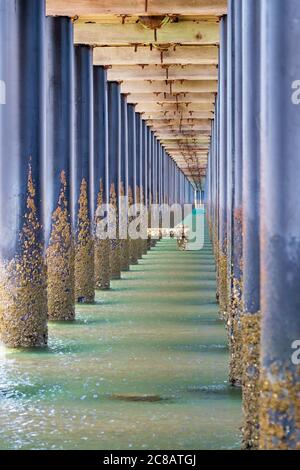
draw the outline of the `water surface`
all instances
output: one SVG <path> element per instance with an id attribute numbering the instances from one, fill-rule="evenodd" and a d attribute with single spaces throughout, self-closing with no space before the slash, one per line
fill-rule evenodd
<path id="1" fill-rule="evenodd" d="M 174 240 L 163 240 L 119 281 L 114 281 L 110 292 L 97 292 L 95 305 L 77 307 L 77 322 L 68 324 L 51 324 L 49 328 L 49 348 L 45 351 L 16 352 L 0 351 L 0 449 L 192 449 L 234 449 L 240 447 L 241 405 L 240 393 L 228 385 L 228 354 L 224 324 L 219 320 L 215 296 L 215 268 L 210 243 L 200 252 L 178 252 Z"/>

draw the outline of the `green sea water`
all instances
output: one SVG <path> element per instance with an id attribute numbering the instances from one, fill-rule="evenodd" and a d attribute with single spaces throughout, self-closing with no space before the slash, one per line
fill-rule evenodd
<path id="1" fill-rule="evenodd" d="M 224 323 L 219 320 L 215 297 L 216 287 L 214 262 L 210 243 L 206 242 L 202 251 L 181 252 L 176 249 L 176 240 L 161 240 L 130 272 L 122 274 L 122 281 L 113 281 L 111 292 L 97 292 L 95 305 L 77 307 L 77 322 L 66 324 L 58 323 L 49 325 L 49 348 L 44 351 L 23 351 L 15 352 L 0 350 L 0 449 L 152 449 L 240 449 L 241 403 L 240 392 L 231 388 L 227 382 L 229 357 Z"/>

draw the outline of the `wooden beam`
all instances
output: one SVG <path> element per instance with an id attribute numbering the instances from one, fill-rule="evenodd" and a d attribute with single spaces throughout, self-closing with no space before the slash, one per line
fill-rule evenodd
<path id="1" fill-rule="evenodd" d="M 175 65 L 173 64 L 184 65 L 194 64 L 201 65 L 218 65 L 218 46 L 171 46 L 167 51 L 161 51 L 154 47 L 141 45 L 140 46 L 106 47 L 96 47 L 94 50 L 94 65 L 101 65 L 105 66 L 112 65 L 132 65 L 141 64 L 147 65 L 164 64 Z"/>
<path id="2" fill-rule="evenodd" d="M 131 80 L 135 81 L 140 80 L 197 80 L 195 81 L 204 80 L 212 80 L 216 81 L 218 78 L 218 71 L 217 67 L 208 65 L 199 66 L 195 65 L 188 65 L 184 66 L 176 65 L 165 66 L 161 65 L 151 65 L 145 66 L 134 65 L 130 66 L 112 66 L 107 71 L 107 77 L 108 81 L 117 81 L 119 82 Z"/>
<path id="3" fill-rule="evenodd" d="M 142 113 L 155 112 L 167 112 L 165 111 L 174 112 L 188 112 L 192 111 L 207 112 L 214 112 L 214 105 L 209 103 L 181 103 L 177 104 L 173 103 L 156 103 L 138 103 L 135 107 L 136 112 Z"/>
<path id="4" fill-rule="evenodd" d="M 211 131 L 211 122 L 212 121 L 203 119 L 204 120 L 198 119 L 185 119 L 180 121 L 180 119 L 178 120 L 167 120 L 160 122 L 155 121 L 157 120 L 149 120 L 145 123 L 150 126 L 156 126 L 160 128 L 160 129 L 164 128 L 168 128 L 169 126 L 173 127 L 177 127 L 180 125 L 184 127 L 185 126 L 189 126 L 189 125 L 198 127 L 202 130 L 206 130 Z"/>
<path id="5" fill-rule="evenodd" d="M 144 81 L 135 81 L 137 80 L 129 81 L 123 80 L 121 84 L 121 92 L 125 94 L 130 93 L 171 93 L 195 93 L 209 92 L 216 93 L 218 89 L 218 82 L 213 80 L 206 81 L 204 80 L 193 80 L 171 81 L 173 80 L 165 81 L 157 80 L 151 81 L 146 78 Z"/>
<path id="6" fill-rule="evenodd" d="M 167 111 L 165 112 L 159 112 L 145 113 L 141 114 L 142 119 L 147 120 L 155 120 L 178 119 L 187 119 L 191 118 L 198 119 L 212 119 L 214 118 L 214 114 L 210 112 L 197 112 L 195 111 L 174 113 L 174 112 Z"/>
<path id="7" fill-rule="evenodd" d="M 75 22 L 74 38 L 76 44 L 88 44 L 96 46 L 120 45 L 133 44 L 171 44 L 204 45 L 216 45 L 219 41 L 219 24 L 215 21 L 180 21 L 167 24 L 161 28 L 156 30 L 146 29 L 141 23 L 126 23 L 122 24 L 108 23 L 95 23 L 93 24 L 81 22 Z"/>
<path id="8" fill-rule="evenodd" d="M 182 103 L 214 103 L 215 99 L 215 94 L 211 93 L 185 93 L 177 94 L 155 93 L 132 93 L 127 95 L 127 102 L 133 104 L 140 103 L 138 104 L 145 103 Z"/>
<path id="9" fill-rule="evenodd" d="M 46 0 L 47 11 L 47 15 L 52 15 L 69 16 L 73 17 L 76 15 L 105 15 L 109 14 L 142 16 L 146 14 L 151 15 L 162 15 L 169 14 L 176 15 L 180 14 L 189 15 L 212 16 L 221 16 L 227 13 L 227 0 L 195 0 L 187 2 L 187 0 L 148 0 L 146 3 L 145 0 Z"/>

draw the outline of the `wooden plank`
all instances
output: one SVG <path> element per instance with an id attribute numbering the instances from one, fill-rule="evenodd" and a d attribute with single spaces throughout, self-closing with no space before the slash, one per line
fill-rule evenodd
<path id="1" fill-rule="evenodd" d="M 191 64 L 204 65 L 218 65 L 218 46 L 172 46 L 166 51 L 161 52 L 161 51 L 154 47 L 140 45 L 142 46 L 104 47 L 96 47 L 94 50 L 94 65 L 101 65 L 105 66 L 110 65 L 141 65 L 170 64 L 187 65 Z"/>
<path id="2" fill-rule="evenodd" d="M 132 104 L 141 103 L 176 103 L 215 103 L 215 95 L 212 93 L 185 93 L 177 94 L 155 93 L 133 93 L 127 95 L 127 102 Z"/>
<path id="3" fill-rule="evenodd" d="M 208 80 L 210 81 L 200 80 L 165 81 L 157 80 L 151 81 L 146 79 L 143 81 L 135 81 L 137 80 L 129 81 L 123 80 L 121 84 L 121 92 L 125 94 L 130 93 L 189 93 L 195 93 L 209 92 L 216 93 L 218 89 L 218 84 L 216 80 Z"/>
<path id="4" fill-rule="evenodd" d="M 213 119 L 214 116 L 213 113 L 207 112 L 200 112 L 192 111 L 188 112 L 176 113 L 167 111 L 165 112 L 159 112 L 145 113 L 141 114 L 142 119 L 145 120 L 155 120 L 176 119 L 187 119 L 191 118 L 198 119 Z"/>
<path id="5" fill-rule="evenodd" d="M 88 44 L 96 46 L 120 45 L 133 44 L 171 44 L 204 45 L 214 45 L 219 43 L 219 26 L 218 22 L 202 21 L 179 21 L 179 22 L 169 23 L 157 30 L 146 29 L 141 23 L 108 24 L 96 23 L 92 24 L 88 23 L 76 22 L 74 30 L 74 39 L 76 44 Z"/>
<path id="6" fill-rule="evenodd" d="M 180 14 L 189 15 L 212 16 L 221 16 L 227 13 L 227 0 L 191 0 L 187 2 L 187 0 L 148 0 L 147 2 L 144 0 L 46 0 L 47 14 L 50 15 L 71 16 L 80 15 L 99 15 L 116 14 L 141 16 L 146 14 L 151 15 L 158 15 L 171 14 L 176 15 Z"/>
<path id="7" fill-rule="evenodd" d="M 200 119 L 187 119 L 183 120 L 167 120 L 162 122 L 158 122 L 154 120 L 150 120 L 146 122 L 147 125 L 152 126 L 158 126 L 161 128 L 169 127 L 170 126 L 174 127 L 179 125 L 184 126 L 194 125 L 204 130 L 211 130 L 211 122 L 210 120 Z"/>
<path id="8" fill-rule="evenodd" d="M 132 80 L 136 81 L 141 80 L 191 80 L 189 81 L 196 80 L 196 81 L 203 80 L 212 80 L 216 81 L 218 78 L 218 71 L 217 67 L 209 65 L 188 65 L 184 66 L 176 65 L 165 66 L 161 65 L 151 65 L 141 66 L 137 65 L 125 66 L 119 65 L 121 66 L 113 66 L 107 70 L 107 77 L 108 81 L 116 81 L 120 82 L 125 81 Z"/>
<path id="9" fill-rule="evenodd" d="M 214 105 L 209 103 L 181 103 L 177 104 L 173 103 L 138 103 L 135 107 L 136 112 L 142 113 L 155 112 L 164 112 L 168 111 L 181 112 L 197 111 L 212 112 L 214 111 Z"/>

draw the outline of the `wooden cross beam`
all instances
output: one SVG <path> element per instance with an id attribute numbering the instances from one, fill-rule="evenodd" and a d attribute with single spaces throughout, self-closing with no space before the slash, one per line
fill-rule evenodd
<path id="1" fill-rule="evenodd" d="M 73 17 L 76 15 L 108 15 L 108 14 L 141 16 L 146 15 L 164 15 L 168 14 L 177 15 L 183 14 L 188 15 L 213 16 L 221 16 L 227 13 L 227 0 L 159 0 L 67 0 L 46 0 L 47 15 L 56 15 Z"/>
<path id="2" fill-rule="evenodd" d="M 131 80 L 135 81 L 142 80 L 160 80 L 164 81 L 169 80 L 211 80 L 216 81 L 218 77 L 218 70 L 216 66 L 208 65 L 185 65 L 187 66 L 175 65 L 166 66 L 160 65 L 149 65 L 143 66 L 135 65 L 125 66 L 119 65 L 121 66 L 112 66 L 107 71 L 107 77 L 108 81 L 117 81 L 119 82 Z"/>
<path id="3" fill-rule="evenodd" d="M 177 93 L 198 93 L 207 92 L 216 93 L 218 85 L 216 80 L 211 80 L 207 81 L 203 80 L 180 80 L 176 81 L 168 80 L 164 81 L 160 80 L 150 80 L 146 77 L 144 81 L 139 81 L 133 80 L 131 81 L 127 81 L 123 78 L 121 82 L 121 92 L 125 94 L 130 93 Z"/>
<path id="4" fill-rule="evenodd" d="M 117 24 L 113 23 L 85 23 L 84 20 L 75 22 L 74 38 L 76 44 L 87 44 L 95 46 L 121 45 L 132 44 L 176 44 L 199 45 L 214 45 L 219 43 L 219 23 L 216 21 L 181 21 L 167 24 L 161 28 L 155 30 L 147 29 L 140 23 L 121 23 Z"/>
<path id="5" fill-rule="evenodd" d="M 170 46 L 167 50 L 162 51 L 156 47 L 140 45 L 141 46 L 103 47 L 96 47 L 94 50 L 94 65 L 100 65 L 104 66 L 115 65 L 159 65 L 163 64 L 176 65 L 188 65 L 192 64 L 199 65 L 218 65 L 218 46 Z"/>

